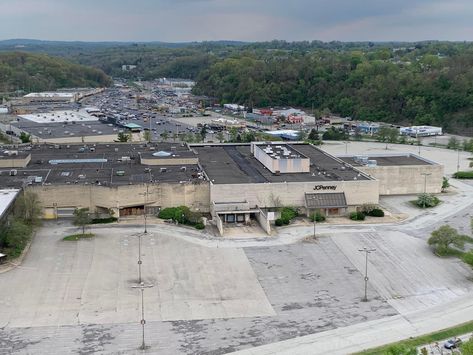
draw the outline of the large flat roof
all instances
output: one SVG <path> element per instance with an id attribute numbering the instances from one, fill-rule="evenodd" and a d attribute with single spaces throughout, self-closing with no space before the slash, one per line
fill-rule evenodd
<path id="1" fill-rule="evenodd" d="M 140 154 L 149 154 L 155 151 L 168 151 L 174 154 L 189 154 L 188 147 L 177 144 L 163 144 L 155 145 L 117 143 L 113 144 L 89 144 L 55 145 L 49 144 L 35 145 L 27 152 L 31 154 L 31 160 L 26 168 L 15 168 L 17 174 L 12 177 L 10 173 L 12 169 L 8 168 L 0 169 L 0 185 L 7 187 L 20 187 L 30 184 L 40 183 L 45 184 L 92 184 L 105 186 L 137 184 L 151 182 L 157 183 L 162 182 L 196 182 L 200 180 L 197 175 L 200 171 L 198 164 L 180 165 L 147 166 L 140 163 Z M 35 177 L 40 177 L 39 182 L 35 182 Z"/>
<path id="2" fill-rule="evenodd" d="M 428 165 L 436 165 L 434 163 L 412 154 L 387 155 L 375 154 L 376 155 L 350 156 L 343 156 L 339 158 L 344 161 L 354 166 L 362 166 L 366 165 L 360 161 L 359 157 L 365 157 L 366 159 L 376 161 L 376 165 L 381 166 L 405 166 Z"/>
<path id="3" fill-rule="evenodd" d="M 0 189 L 0 219 L 2 219 L 5 213 L 14 201 L 20 191 L 19 189 Z"/>
<path id="4" fill-rule="evenodd" d="M 215 184 L 271 183 L 284 182 L 319 182 L 365 180 L 371 179 L 344 162 L 313 146 L 308 144 L 289 144 L 288 146 L 292 149 L 299 152 L 310 159 L 310 172 L 304 173 L 292 173 L 276 175 L 272 173 L 252 155 L 250 145 L 191 145 L 198 155 L 199 161 L 202 167 L 211 181 Z"/>

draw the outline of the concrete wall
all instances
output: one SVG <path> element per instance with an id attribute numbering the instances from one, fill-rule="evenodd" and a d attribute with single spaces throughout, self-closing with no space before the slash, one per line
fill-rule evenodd
<path id="1" fill-rule="evenodd" d="M 424 184 L 426 181 L 426 193 L 440 193 L 444 174 L 444 169 L 443 165 L 417 165 L 413 166 L 381 166 L 369 167 L 365 166 L 356 168 L 370 175 L 379 180 L 379 191 L 380 195 L 389 195 L 418 194 L 424 192 Z M 422 173 L 432 174 L 425 178 Z"/>
<path id="2" fill-rule="evenodd" d="M 259 161 L 268 169 L 274 173 L 278 171 L 283 174 L 284 173 L 295 173 L 310 172 L 310 159 L 306 158 L 293 158 L 287 159 L 283 158 L 279 159 L 275 159 L 262 150 L 267 145 L 261 145 L 253 144 L 253 149 L 255 158 Z"/>
<path id="3" fill-rule="evenodd" d="M 317 182 L 286 183 L 256 184 L 212 184 L 210 187 L 210 195 L 211 201 L 220 202 L 230 202 L 240 200 L 247 200 L 251 209 L 257 207 L 264 208 L 279 207 L 276 202 L 279 201 L 282 206 L 290 206 L 301 207 L 305 206 L 305 192 L 310 193 L 345 192 L 347 204 L 353 206 L 359 206 L 366 203 L 378 204 L 379 200 L 379 185 L 377 180 L 359 180 L 357 181 L 350 181 L 328 182 L 321 183 Z M 336 186 L 336 190 L 314 190 L 315 185 Z"/>
<path id="4" fill-rule="evenodd" d="M 260 208 L 259 211 L 261 213 L 256 213 L 255 216 L 263 230 L 269 235 L 271 234 L 271 225 L 269 220 L 268 219 L 266 214 Z"/>
<path id="5" fill-rule="evenodd" d="M 26 155 L 28 156 L 21 156 L 0 158 L 0 168 L 24 168 L 27 166 L 31 159 L 31 154 Z"/>
<path id="6" fill-rule="evenodd" d="M 86 136 L 81 136 L 77 135 L 68 137 L 48 138 L 41 138 L 33 135 L 31 140 L 35 143 L 45 143 L 62 144 L 85 143 L 112 143 L 116 141 L 118 133 L 111 135 L 102 134 L 104 135 Z M 140 133 L 132 133 L 132 138 L 131 142 L 138 142 L 142 141 Z"/>
<path id="7" fill-rule="evenodd" d="M 27 188 L 37 193 L 44 209 L 45 214 L 52 214 L 51 208 L 56 205 L 57 208 L 66 207 L 86 207 L 95 212 L 96 207 L 109 208 L 116 210 L 120 208 L 144 205 L 145 200 L 146 188 L 145 184 L 140 185 L 129 185 L 112 187 L 108 187 L 92 185 L 41 185 L 31 186 Z M 148 189 L 147 206 L 174 207 L 182 205 L 187 206 L 193 210 L 205 213 L 209 213 L 209 183 L 194 184 L 190 183 L 175 184 L 165 183 L 158 184 L 149 184 Z"/>

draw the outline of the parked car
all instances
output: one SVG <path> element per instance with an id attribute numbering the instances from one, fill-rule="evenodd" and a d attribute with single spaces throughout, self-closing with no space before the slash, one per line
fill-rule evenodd
<path id="1" fill-rule="evenodd" d="M 444 347 L 447 349 L 452 349 L 457 348 L 462 344 L 462 340 L 459 338 L 454 338 L 450 339 L 444 343 Z"/>

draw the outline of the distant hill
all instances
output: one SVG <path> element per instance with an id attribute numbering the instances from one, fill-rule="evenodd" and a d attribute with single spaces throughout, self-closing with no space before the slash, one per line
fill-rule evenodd
<path id="1" fill-rule="evenodd" d="M 0 92 L 4 93 L 18 90 L 22 90 L 26 92 L 56 90 L 60 88 L 75 87 L 104 87 L 111 85 L 111 79 L 101 70 L 94 68 L 72 63 L 64 59 L 50 56 L 43 54 L 35 54 L 20 52 L 0 52 Z"/>

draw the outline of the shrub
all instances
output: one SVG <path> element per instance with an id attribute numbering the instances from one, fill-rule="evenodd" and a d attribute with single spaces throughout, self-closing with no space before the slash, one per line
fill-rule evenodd
<path id="1" fill-rule="evenodd" d="M 315 219 L 315 222 L 324 222 L 326 219 L 326 217 L 322 214 L 320 212 L 316 212 L 316 213 L 311 215 L 310 218 L 311 221 L 313 222 Z"/>
<path id="2" fill-rule="evenodd" d="M 373 210 L 378 208 L 379 207 L 375 204 L 371 204 L 367 203 L 362 205 L 362 211 L 365 215 L 369 215 L 369 213 Z"/>
<path id="3" fill-rule="evenodd" d="M 201 223 L 201 214 L 197 212 L 193 212 L 186 206 L 178 206 L 180 207 L 165 208 L 160 211 L 157 218 L 166 219 L 171 219 L 176 222 L 183 224 L 194 226 L 199 223 Z"/>
<path id="4" fill-rule="evenodd" d="M 281 219 L 290 221 L 298 216 L 298 214 L 297 210 L 291 207 L 283 207 L 281 210 Z"/>
<path id="5" fill-rule="evenodd" d="M 429 208 L 437 206 L 440 202 L 440 201 L 435 195 L 423 193 L 418 196 L 418 198 L 415 202 L 416 205 L 421 208 Z"/>
<path id="6" fill-rule="evenodd" d="M 164 219 L 174 219 L 174 218 L 176 211 L 177 208 L 173 208 L 175 207 L 171 208 L 165 208 L 160 211 L 158 215 L 159 218 Z"/>
<path id="7" fill-rule="evenodd" d="M 473 179 L 473 171 L 459 171 L 453 174 L 453 176 L 454 178 L 459 179 Z"/>
<path id="8" fill-rule="evenodd" d="M 436 254 L 442 256 L 451 254 L 456 251 L 450 248 L 451 244 L 452 245 L 461 250 L 464 248 L 465 237 L 459 234 L 457 230 L 448 225 L 444 225 L 439 228 L 431 233 L 431 236 L 428 240 L 428 244 L 433 247 Z"/>
<path id="9" fill-rule="evenodd" d="M 278 226 L 283 226 L 283 224 L 284 224 L 282 219 L 280 218 L 279 218 L 275 220 L 275 225 Z"/>
<path id="10" fill-rule="evenodd" d="M 383 210 L 378 208 L 376 208 L 372 210 L 368 213 L 369 216 L 374 217 L 384 217 L 384 215 L 385 215 Z"/>
<path id="11" fill-rule="evenodd" d="M 201 222 L 197 222 L 199 223 L 196 223 L 194 227 L 199 230 L 201 230 L 205 229 L 205 225 Z"/>
<path id="12" fill-rule="evenodd" d="M 462 260 L 466 263 L 473 267 L 473 252 L 471 249 L 470 251 L 466 253 L 462 256 Z"/>
<path id="13" fill-rule="evenodd" d="M 108 217 L 104 218 L 95 218 L 91 220 L 89 224 L 104 224 L 116 222 L 118 219 L 115 217 Z"/>
<path id="14" fill-rule="evenodd" d="M 357 221 L 361 221 L 365 219 L 365 214 L 361 212 L 351 212 L 349 217 L 350 217 L 351 220 Z"/>

